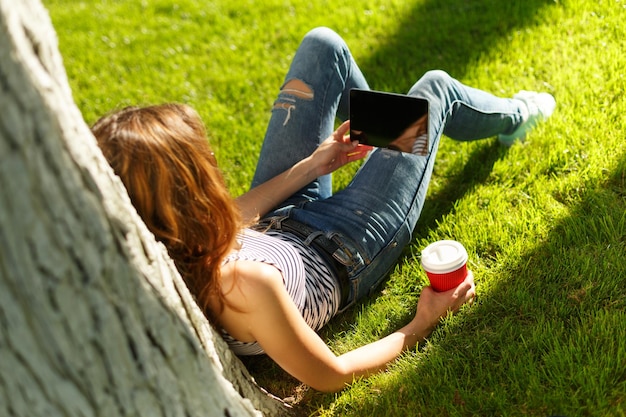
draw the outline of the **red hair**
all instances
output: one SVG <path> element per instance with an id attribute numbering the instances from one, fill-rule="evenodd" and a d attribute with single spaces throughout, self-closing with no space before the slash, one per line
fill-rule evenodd
<path id="1" fill-rule="evenodd" d="M 175 104 L 165 104 L 146 107 L 129 107 L 105 116 L 95 123 L 92 130 L 106 158 L 126 187 L 132 202 L 145 223 L 159 241 L 163 242 L 188 286 L 207 315 L 212 319 L 220 312 L 225 302 L 221 287 L 220 267 L 225 257 L 234 246 L 237 234 L 241 228 L 240 212 L 228 191 L 208 142 L 204 125 L 196 111 L 187 105 Z M 217 299 L 220 311 L 210 311 L 209 299 Z"/>

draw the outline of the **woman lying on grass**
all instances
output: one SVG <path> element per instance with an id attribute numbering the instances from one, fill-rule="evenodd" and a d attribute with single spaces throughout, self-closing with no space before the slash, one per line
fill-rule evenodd
<path id="1" fill-rule="evenodd" d="M 404 327 L 375 342 L 336 357 L 316 332 L 333 317 L 373 291 L 394 265 L 408 243 L 424 202 L 441 134 L 464 141 L 496 136 L 507 145 L 522 137 L 538 121 L 552 114 L 555 100 L 547 93 L 520 92 L 514 99 L 499 98 L 461 84 L 442 71 L 429 71 L 412 87 L 408 94 L 429 100 L 428 144 L 418 155 L 387 149 L 372 149 L 349 139 L 349 121 L 333 132 L 335 118 L 346 120 L 349 89 L 369 87 L 342 39 L 329 29 L 319 28 L 308 33 L 297 52 L 275 104 L 250 191 L 235 200 L 230 197 L 208 143 L 203 125 L 196 112 L 184 105 L 170 104 L 140 108 L 128 108 L 101 118 L 92 129 L 106 157 L 124 183 L 137 210 L 156 237 L 166 245 L 194 296 L 237 355 L 267 354 L 285 370 L 307 385 L 322 391 L 338 391 L 355 380 L 380 371 L 403 352 L 428 337 L 441 318 L 475 297 L 474 277 L 470 272 L 464 282 L 450 291 L 438 293 L 427 287 L 422 290 L 413 319 Z M 347 163 L 364 158 L 369 153 L 370 157 L 345 189 L 331 196 L 331 173 Z"/>

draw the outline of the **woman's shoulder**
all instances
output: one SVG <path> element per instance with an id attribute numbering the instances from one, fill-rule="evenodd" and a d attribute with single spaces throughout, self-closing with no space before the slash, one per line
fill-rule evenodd
<path id="1" fill-rule="evenodd" d="M 250 326 L 258 323 L 269 309 L 276 308 L 278 300 L 288 297 L 282 279 L 282 275 L 275 267 L 261 262 L 243 260 L 223 265 L 222 272 L 222 290 L 225 300 L 224 307 L 218 318 L 220 324 L 231 336 L 242 342 L 252 342 L 257 339 L 250 333 Z"/>
<path id="2" fill-rule="evenodd" d="M 271 289 L 275 290 L 276 286 L 283 288 L 283 281 L 281 272 L 275 267 L 267 263 L 251 260 L 239 260 L 235 262 L 230 262 L 222 266 L 222 291 L 227 303 L 231 303 L 235 306 L 251 306 L 251 304 L 257 296 Z"/>

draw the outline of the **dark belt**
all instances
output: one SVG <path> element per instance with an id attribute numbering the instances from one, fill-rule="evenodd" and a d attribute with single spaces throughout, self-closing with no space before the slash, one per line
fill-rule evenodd
<path id="1" fill-rule="evenodd" d="M 350 282 L 346 266 L 339 261 L 336 257 L 346 257 L 346 254 L 339 244 L 328 238 L 322 233 L 290 218 L 286 218 L 276 222 L 272 222 L 269 227 L 273 229 L 280 230 L 291 233 L 300 238 L 306 245 L 307 241 L 323 259 L 334 274 L 338 281 L 341 294 L 341 299 L 340 308 L 346 304 L 350 291 Z M 310 239 L 312 234 L 317 234 L 314 238 Z"/>

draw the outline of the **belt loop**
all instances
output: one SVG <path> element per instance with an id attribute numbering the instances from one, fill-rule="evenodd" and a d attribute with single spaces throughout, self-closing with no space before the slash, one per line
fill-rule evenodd
<path id="1" fill-rule="evenodd" d="M 303 242 L 305 245 L 309 246 L 319 237 L 323 236 L 323 233 L 319 231 L 315 231 L 315 232 L 310 233 Z"/>

